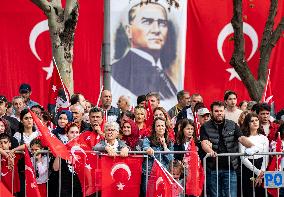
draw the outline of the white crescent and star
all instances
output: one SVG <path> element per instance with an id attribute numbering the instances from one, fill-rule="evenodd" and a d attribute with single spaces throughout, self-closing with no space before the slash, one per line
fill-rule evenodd
<path id="1" fill-rule="evenodd" d="M 46 20 L 41 21 L 34 26 L 30 33 L 29 40 L 29 42 L 30 48 L 34 56 L 40 61 L 41 61 L 41 59 L 38 54 L 36 48 L 36 42 L 39 36 L 43 33 L 47 31 L 49 31 L 48 22 L 47 18 Z M 42 69 L 47 72 L 47 75 L 46 80 L 50 79 L 52 75 L 54 66 L 52 60 L 50 64 L 48 67 L 43 67 Z"/>
<path id="2" fill-rule="evenodd" d="M 131 171 L 129 167 L 129 166 L 124 163 L 119 163 L 115 165 L 114 165 L 111 170 L 111 173 L 110 173 L 113 179 L 113 177 L 114 173 L 119 169 L 124 169 L 128 174 L 128 180 L 130 180 L 131 175 Z"/>
<path id="3" fill-rule="evenodd" d="M 80 151 L 81 152 L 86 156 L 87 156 L 84 150 L 79 146 L 73 146 L 70 151 L 71 151 L 71 153 L 75 160 L 78 162 L 78 160 L 75 154 L 75 151 Z"/>
<path id="4" fill-rule="evenodd" d="M 32 168 L 28 167 L 30 166 L 25 165 L 25 170 L 31 171 L 29 172 L 32 174 L 33 178 L 35 178 Z"/>
<path id="5" fill-rule="evenodd" d="M 157 190 L 159 185 L 164 182 L 163 178 L 161 177 L 159 177 L 156 182 L 156 190 Z"/>
<path id="6" fill-rule="evenodd" d="M 118 190 L 123 190 L 125 186 L 123 183 L 119 182 L 119 184 L 117 184 L 118 189 L 117 187 Z"/>
<path id="7" fill-rule="evenodd" d="M 226 24 L 224 27 L 220 32 L 217 39 L 217 49 L 220 56 L 223 61 L 226 62 L 226 61 L 223 54 L 223 50 L 222 50 L 225 39 L 231 34 L 234 33 L 234 30 L 231 23 Z M 256 51 L 258 47 L 258 36 L 255 30 L 252 26 L 245 22 L 243 22 L 243 32 L 251 39 L 252 43 L 252 50 L 247 60 L 248 61 L 252 58 Z M 241 79 L 237 73 L 236 72 L 234 68 L 230 68 L 225 70 L 230 73 L 230 76 L 229 81 L 230 81 L 235 78 L 236 78 L 241 81 Z"/>

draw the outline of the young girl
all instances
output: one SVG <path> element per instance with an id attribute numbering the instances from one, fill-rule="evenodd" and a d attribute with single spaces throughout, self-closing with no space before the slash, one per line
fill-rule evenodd
<path id="1" fill-rule="evenodd" d="M 73 190 L 73 196 L 76 197 L 80 197 L 82 196 L 82 192 L 81 185 L 79 179 L 77 175 L 78 172 L 75 172 L 73 167 L 68 161 L 61 159 L 58 157 L 54 160 L 53 165 L 53 170 L 58 172 L 61 168 L 61 192 L 60 196 L 63 197 L 68 197 L 72 196 L 72 188 Z M 80 129 L 78 125 L 74 123 L 68 123 L 65 129 L 66 129 L 67 136 L 69 141 L 79 136 L 80 132 Z M 58 196 L 58 192 L 54 191 L 54 195 Z M 73 183 L 72 185 L 72 181 L 73 179 Z"/>
<path id="2" fill-rule="evenodd" d="M 253 188 L 255 183 L 255 196 L 260 197 L 265 196 L 265 192 L 263 187 L 261 186 L 264 173 L 266 169 L 268 162 L 268 155 L 256 155 L 252 157 L 252 156 L 247 157 L 241 156 L 241 159 L 244 166 L 243 169 L 242 175 L 243 195 L 246 196 L 253 196 Z M 244 135 L 248 137 L 248 138 L 259 150 L 259 152 L 264 152 L 264 153 L 269 151 L 269 143 L 268 138 L 264 135 L 264 131 L 260 126 L 258 115 L 254 113 L 248 113 L 245 118 L 241 129 Z M 245 147 L 239 143 L 240 153 L 245 153 Z M 252 177 L 255 177 L 255 181 L 253 183 Z"/>
<path id="3" fill-rule="evenodd" d="M 47 195 L 47 188 L 46 184 L 48 180 L 48 163 L 49 165 L 48 157 L 45 155 L 39 153 L 38 155 L 37 153 L 38 151 L 43 150 L 43 148 L 40 140 L 36 138 L 30 142 L 30 147 L 33 158 L 31 158 L 31 160 L 33 164 L 34 167 L 35 165 L 36 179 L 41 196 L 42 197 L 46 197 Z"/>
<path id="4" fill-rule="evenodd" d="M 14 136 L 17 140 L 20 145 L 26 144 L 29 147 L 30 142 L 35 138 L 38 136 L 38 131 L 36 131 L 33 123 L 33 119 L 28 109 L 23 109 L 20 114 L 20 118 L 19 131 L 14 134 Z"/>
<path id="5" fill-rule="evenodd" d="M 126 142 L 126 144 L 130 149 L 131 150 L 136 150 L 136 146 L 138 145 L 139 139 L 139 134 L 137 125 L 133 121 L 129 119 L 130 120 L 125 121 L 122 126 L 122 137 L 121 139 Z"/>

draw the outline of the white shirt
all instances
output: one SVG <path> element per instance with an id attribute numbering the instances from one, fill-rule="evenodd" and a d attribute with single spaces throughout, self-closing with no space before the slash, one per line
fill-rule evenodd
<path id="1" fill-rule="evenodd" d="M 117 152 L 118 150 L 118 145 L 119 147 L 118 140 L 116 139 L 113 145 L 110 145 L 107 141 L 106 139 L 105 141 L 106 145 L 111 147 L 113 150 Z"/>
<path id="2" fill-rule="evenodd" d="M 260 173 L 260 171 L 265 171 L 268 164 L 269 159 L 269 155 L 255 155 L 253 156 L 241 156 L 241 159 L 243 163 L 246 167 L 252 171 L 258 176 Z M 269 152 L 269 142 L 267 137 L 261 134 L 257 134 L 259 135 L 249 136 L 248 139 L 259 149 L 259 153 L 265 153 Z M 263 158 L 263 160 L 261 168 L 259 169 L 253 166 L 252 162 L 251 162 L 247 159 L 254 159 L 252 158 L 256 159 Z M 239 145 L 240 153 L 245 153 L 246 146 L 245 148 L 240 142 Z"/>
<path id="3" fill-rule="evenodd" d="M 37 184 L 42 184 L 47 182 L 48 180 L 48 166 L 49 162 L 47 156 L 42 156 L 42 162 L 36 162 L 36 169 L 38 173 L 38 177 L 36 178 Z M 33 158 L 31 158 L 31 160 L 33 164 L 34 167 L 34 163 L 35 159 Z"/>
<path id="4" fill-rule="evenodd" d="M 229 110 L 225 109 L 225 118 L 229 120 L 231 120 L 238 124 L 238 120 L 240 116 L 240 115 L 243 111 L 239 109 L 236 109 L 236 110 L 232 112 L 233 111 L 227 111 Z"/>
<path id="5" fill-rule="evenodd" d="M 31 141 L 39 135 L 38 131 L 34 131 L 33 134 L 32 132 L 30 136 L 29 134 L 29 136 L 24 133 L 23 134 L 23 140 L 25 144 L 30 144 Z M 20 132 L 16 132 L 14 135 L 14 136 L 17 140 L 20 145 L 21 142 L 21 134 Z"/>

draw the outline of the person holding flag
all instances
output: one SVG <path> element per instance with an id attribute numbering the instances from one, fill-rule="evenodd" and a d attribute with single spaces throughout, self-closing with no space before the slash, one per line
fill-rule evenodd
<path id="1" fill-rule="evenodd" d="M 169 137 L 169 133 L 166 126 L 166 120 L 160 117 L 158 117 L 154 119 L 150 136 L 144 139 L 142 149 L 147 152 L 148 155 L 153 156 L 148 159 L 148 169 L 146 167 L 146 160 L 144 160 L 143 165 L 141 190 L 142 194 L 145 194 L 146 190 L 146 172 L 148 171 L 148 176 L 151 171 L 154 162 L 154 158 L 157 158 L 162 164 L 166 169 L 169 169 L 169 165 L 170 163 L 173 159 L 173 154 L 166 154 L 158 155 L 160 154 L 155 154 L 155 151 L 173 151 L 173 144 L 170 140 Z"/>

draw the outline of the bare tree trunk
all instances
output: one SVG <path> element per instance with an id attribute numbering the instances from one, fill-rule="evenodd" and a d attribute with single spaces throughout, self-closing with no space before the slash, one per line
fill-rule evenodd
<path id="1" fill-rule="evenodd" d="M 48 19 L 48 23 L 49 29 L 52 45 L 52 53 L 55 59 L 59 71 L 63 81 L 71 95 L 73 94 L 74 90 L 73 70 L 72 66 L 73 60 L 73 55 L 74 37 L 76 26 L 77 26 L 79 5 L 77 0 L 66 0 L 66 4 L 65 8 L 62 7 L 61 0 L 53 0 L 49 1 L 45 0 L 30 0 L 44 12 Z"/>
<path id="2" fill-rule="evenodd" d="M 267 78 L 267 72 L 269 60 L 271 55 L 272 49 L 275 45 L 284 29 L 284 17 L 283 17 L 275 30 L 273 31 L 274 20 L 277 12 L 278 0 L 271 0 L 269 15 L 265 27 L 262 38 L 260 50 L 260 60 L 258 70 L 258 74 L 257 81 L 252 74 L 245 59 L 243 27 L 242 0 L 233 0 L 233 17 L 231 21 L 234 31 L 234 51 L 230 63 L 236 71 L 242 80 L 247 89 L 252 100 L 259 101 L 261 98 L 263 93 Z"/>

